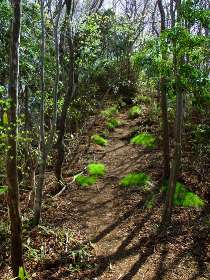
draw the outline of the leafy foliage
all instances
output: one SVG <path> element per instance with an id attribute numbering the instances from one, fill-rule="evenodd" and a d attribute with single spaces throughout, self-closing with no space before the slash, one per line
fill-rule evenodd
<path id="1" fill-rule="evenodd" d="M 121 179 L 120 184 L 121 186 L 130 188 L 135 187 L 140 187 L 144 186 L 148 184 L 150 180 L 150 177 L 143 173 L 131 173 Z"/>
<path id="2" fill-rule="evenodd" d="M 91 136 L 91 138 L 92 142 L 98 145 L 102 146 L 106 146 L 108 142 L 106 139 L 101 136 L 97 134 L 95 134 Z"/>
<path id="3" fill-rule="evenodd" d="M 95 184 L 97 179 L 95 176 L 85 176 L 81 174 L 79 174 L 75 176 L 75 180 L 78 185 L 85 187 L 91 186 Z"/>
<path id="4" fill-rule="evenodd" d="M 149 103 L 147 104 L 151 103 L 151 96 L 140 94 L 138 95 L 134 98 L 134 102 L 138 104 L 139 103 Z"/>
<path id="5" fill-rule="evenodd" d="M 105 165 L 101 163 L 92 163 L 90 164 L 89 164 L 87 168 L 88 172 L 89 175 L 93 176 L 100 177 L 104 175 L 106 171 Z"/>
<path id="6" fill-rule="evenodd" d="M 141 112 L 141 108 L 139 106 L 135 105 L 136 106 L 131 107 L 128 113 L 129 118 L 133 119 L 138 117 L 139 116 Z"/>
<path id="7" fill-rule="evenodd" d="M 107 109 L 102 111 L 101 113 L 103 117 L 107 118 L 111 118 L 112 117 L 118 113 L 118 110 L 116 106 L 114 106 L 107 108 Z"/>
<path id="8" fill-rule="evenodd" d="M 174 195 L 173 202 L 175 206 L 192 207 L 198 208 L 204 206 L 204 202 L 198 195 L 194 193 L 189 191 L 184 185 L 179 182 L 177 182 L 176 185 L 175 193 Z M 163 187 L 163 191 L 166 192 L 168 188 L 168 186 L 166 183 Z"/>
<path id="9" fill-rule="evenodd" d="M 186 187 L 182 184 L 178 182 L 176 184 L 176 188 L 174 196 L 174 204 L 178 206 L 191 207 L 200 207 L 204 206 L 204 203 L 202 199 L 197 195 L 192 192 L 188 191 Z"/>
<path id="10" fill-rule="evenodd" d="M 134 136 L 130 141 L 130 143 L 138 145 L 142 145 L 146 147 L 151 148 L 155 146 L 155 137 L 148 133 L 141 133 L 141 134 Z"/>
<path id="11" fill-rule="evenodd" d="M 118 119 L 112 118 L 108 120 L 106 124 L 108 129 L 111 130 L 113 130 L 120 125 L 120 121 L 116 120 Z"/>
<path id="12" fill-rule="evenodd" d="M 6 193 L 8 190 L 9 189 L 5 186 L 1 186 L 0 189 L 0 195 Z"/>
<path id="13" fill-rule="evenodd" d="M 155 207 L 157 198 L 156 197 L 154 194 L 151 194 L 151 195 L 147 200 L 145 203 L 145 207 L 149 209 L 154 208 Z"/>

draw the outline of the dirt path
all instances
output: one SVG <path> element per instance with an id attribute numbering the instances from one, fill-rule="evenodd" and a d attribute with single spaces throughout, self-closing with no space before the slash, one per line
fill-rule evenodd
<path id="1" fill-rule="evenodd" d="M 65 201 L 69 201 L 69 215 L 79 222 L 79 229 L 87 236 L 87 240 L 92 242 L 94 254 L 96 255 L 97 268 L 86 279 L 135 280 L 181 279 L 185 280 L 202 279 L 210 279 L 206 250 L 206 241 L 198 242 L 198 233 L 195 228 L 199 211 L 180 211 L 175 216 L 175 226 L 164 238 L 158 234 L 157 229 L 160 222 L 161 208 L 157 191 L 160 187 L 158 183 L 161 176 L 161 154 L 159 149 L 147 150 L 141 147 L 135 147 L 129 144 L 129 136 L 136 127 L 138 120 L 129 120 L 126 113 L 118 115 L 118 119 L 123 122 L 122 126 L 109 134 L 109 143 L 104 150 L 92 144 L 86 157 L 89 162 L 93 159 L 104 163 L 107 168 L 107 175 L 94 186 L 86 188 L 78 188 L 65 195 Z M 152 188 L 149 192 L 125 190 L 119 187 L 119 180 L 128 173 L 137 171 L 144 172 L 152 178 Z M 155 199 L 154 207 L 150 208 L 148 202 Z M 94 129 L 98 131 L 104 128 L 100 125 Z M 148 127 L 141 127 L 144 132 Z M 67 222 L 70 217 L 66 217 Z"/>
<path id="2" fill-rule="evenodd" d="M 123 124 L 107 135 L 108 145 L 104 148 L 91 144 L 87 150 L 88 136 L 105 130 L 105 121 L 99 118 L 90 131 L 79 138 L 79 146 L 75 153 L 74 164 L 70 165 L 66 164 L 65 173 L 65 180 L 68 187 L 59 196 L 55 196 L 57 186 L 52 172 L 49 172 L 44 195 L 43 214 L 43 221 L 40 226 L 32 230 L 27 230 L 31 213 L 28 207 L 28 198 L 27 194 L 21 196 L 21 204 L 24 222 L 24 254 L 26 258 L 26 269 L 30 274 L 32 280 L 168 280 L 210 280 L 210 237 L 209 232 L 210 208 L 208 202 L 203 209 L 199 209 L 176 207 L 173 214 L 173 225 L 164 236 L 158 230 L 161 218 L 162 206 L 161 187 L 162 157 L 159 142 L 160 137 L 159 124 L 151 120 L 146 107 L 139 119 L 129 120 L 126 112 L 118 114 L 117 118 Z M 92 187 L 79 187 L 73 180 L 73 175 L 85 169 L 88 163 L 95 161 L 106 164 L 107 174 Z M 149 190 L 136 189 L 130 190 L 119 186 L 120 179 L 131 172 L 143 172 L 151 178 L 151 185 Z M 148 131 L 157 138 L 157 148 L 147 149 L 129 144 L 130 137 L 137 131 L 142 132 Z M 0 279 L 12 279 L 8 255 L 9 249 L 7 241 L 9 237 L 3 231 L 2 254 L 0 272 Z M 92 254 L 90 258 L 84 257 L 84 261 L 81 259 L 84 253 L 81 248 L 87 248 L 88 253 L 91 246 L 86 244 L 91 244 Z M 78 261 L 71 253 L 81 254 Z M 6 211 L 3 221 L 7 220 Z M 190 179 L 190 172 L 186 178 Z M 204 184 L 209 184 L 208 179 Z M 204 183 L 200 182 L 200 186 Z"/>

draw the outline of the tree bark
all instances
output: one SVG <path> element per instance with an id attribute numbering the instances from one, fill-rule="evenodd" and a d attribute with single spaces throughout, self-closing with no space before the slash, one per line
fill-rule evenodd
<path id="1" fill-rule="evenodd" d="M 71 36 L 70 35 L 69 42 L 69 50 L 70 54 L 69 69 L 69 80 L 68 89 L 65 96 L 60 119 L 59 118 L 58 133 L 58 139 L 56 145 L 57 153 L 57 157 L 55 167 L 55 174 L 58 181 L 62 180 L 62 167 L 65 155 L 64 139 L 66 128 L 66 121 L 68 109 L 73 97 L 75 89 L 74 80 L 74 53 L 73 40 Z"/>
<path id="2" fill-rule="evenodd" d="M 56 143 L 57 155 L 55 166 L 55 174 L 58 182 L 63 179 L 62 178 L 62 167 L 65 155 L 64 136 L 65 136 L 66 126 L 66 121 L 68 109 L 73 98 L 75 90 L 75 86 L 74 67 L 74 44 L 72 26 L 72 15 L 73 11 L 69 10 L 67 16 L 67 25 L 68 35 L 69 57 L 69 74 L 68 89 L 65 95 L 62 109 L 61 114 L 58 125 L 58 138 Z"/>
<path id="3" fill-rule="evenodd" d="M 172 212 L 173 204 L 173 200 L 176 187 L 176 182 L 177 176 L 181 161 L 181 143 L 182 145 L 181 138 L 182 134 L 183 112 L 183 90 L 180 86 L 180 81 L 179 76 L 177 73 L 176 80 L 176 90 L 177 94 L 176 101 L 176 110 L 175 131 L 175 145 L 173 158 L 171 170 L 170 174 L 169 185 L 167 194 L 165 207 L 162 220 L 163 221 L 162 223 L 166 225 L 170 223 L 171 221 Z"/>
<path id="4" fill-rule="evenodd" d="M 21 16 L 21 0 L 12 0 L 13 12 L 13 16 L 11 29 L 10 52 L 10 65 L 9 80 L 8 95 L 11 101 L 11 105 L 9 111 L 9 129 L 8 142 L 7 165 L 7 173 L 8 195 L 8 203 L 10 220 L 11 236 L 11 264 L 13 272 L 14 277 L 17 277 L 19 272 L 19 268 L 23 266 L 23 252 L 22 247 L 21 224 L 21 220 L 19 206 L 19 188 L 18 184 L 17 163 L 17 136 L 18 130 L 17 123 L 18 101 L 18 90 L 19 68 L 19 46 L 20 38 Z"/>
<path id="5" fill-rule="evenodd" d="M 176 41 L 172 41 L 173 47 L 173 60 L 174 68 L 175 82 L 176 104 L 175 132 L 175 144 L 173 157 L 170 175 L 169 183 L 164 210 L 162 218 L 162 224 L 166 226 L 170 224 L 171 220 L 173 205 L 173 200 L 176 187 L 176 182 L 181 163 L 181 149 L 182 141 L 183 115 L 183 95 L 184 89 L 182 84 L 181 79 L 180 69 L 184 62 L 183 54 L 180 55 L 177 50 Z M 177 3 L 177 23 L 181 23 L 180 8 L 181 0 L 177 0 L 176 5 Z"/>
<path id="6" fill-rule="evenodd" d="M 164 169 L 164 176 L 165 178 L 169 178 L 170 170 L 170 153 L 169 140 L 168 111 L 167 98 L 166 85 L 166 81 L 165 76 L 161 73 L 160 81 L 159 83 L 160 87 L 161 99 L 162 122 L 163 128 L 162 127 L 163 147 Z M 161 18 L 161 33 L 164 32 L 165 28 L 165 12 L 161 0 L 158 0 L 158 7 L 160 12 Z M 165 58 L 165 54 L 162 51 L 161 55 L 163 60 Z"/>
<path id="7" fill-rule="evenodd" d="M 41 209 L 43 190 L 44 185 L 45 181 L 45 173 L 47 156 L 46 155 L 45 134 L 45 119 L 44 115 L 45 109 L 45 76 L 44 78 L 45 72 L 45 30 L 44 9 L 44 2 L 45 1 L 41 0 L 41 24 L 42 28 L 41 45 L 41 56 L 40 60 L 41 64 L 41 97 L 41 103 L 40 112 L 41 116 L 40 121 L 40 149 L 41 157 L 39 165 L 39 177 L 36 184 L 35 191 L 34 208 L 33 225 L 35 226 L 39 224 L 41 216 Z"/>

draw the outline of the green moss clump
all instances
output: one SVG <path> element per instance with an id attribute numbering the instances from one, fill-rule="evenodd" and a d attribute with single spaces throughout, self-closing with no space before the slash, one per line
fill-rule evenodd
<path id="1" fill-rule="evenodd" d="M 112 118 L 108 120 L 106 124 L 108 129 L 111 130 L 112 130 L 119 126 L 120 124 L 120 123 L 117 119 L 113 118 Z"/>
<path id="2" fill-rule="evenodd" d="M 148 184 L 150 180 L 150 177 L 143 173 L 131 173 L 121 179 L 120 184 L 121 186 L 126 187 L 140 187 L 144 186 Z"/>
<path id="3" fill-rule="evenodd" d="M 75 176 L 75 180 L 78 185 L 86 187 L 89 186 L 91 186 L 96 183 L 96 177 L 92 176 L 86 176 L 79 174 Z"/>
<path id="4" fill-rule="evenodd" d="M 138 135 L 137 135 L 132 138 L 131 138 L 130 142 L 131 144 L 142 145 L 146 147 L 151 148 L 155 146 L 155 137 L 148 133 L 142 133 Z"/>
<path id="5" fill-rule="evenodd" d="M 118 112 L 118 110 L 116 106 L 114 106 L 107 108 L 107 109 L 102 111 L 101 114 L 102 116 L 106 118 L 110 118 L 117 114 Z"/>
<path id="6" fill-rule="evenodd" d="M 95 134 L 91 136 L 91 141 L 94 143 L 102 146 L 106 146 L 108 142 L 106 139 L 101 136 L 97 134 Z"/>
<path id="7" fill-rule="evenodd" d="M 104 176 L 104 175 L 106 171 L 105 165 L 101 163 L 92 163 L 90 164 L 89 164 L 87 168 L 88 172 L 89 175 L 99 177 Z"/>
<path id="8" fill-rule="evenodd" d="M 176 183 L 175 195 L 174 193 L 173 204 L 176 206 L 191 207 L 200 208 L 198 207 L 203 207 L 205 203 L 204 202 L 198 195 L 194 193 L 189 191 L 184 185 L 179 182 Z M 166 192 L 168 188 L 168 184 L 163 187 L 163 191 Z"/>
<path id="9" fill-rule="evenodd" d="M 136 106 L 131 107 L 128 113 L 128 117 L 132 119 L 137 118 L 140 114 L 141 112 L 141 108 L 139 106 L 135 105 Z"/>

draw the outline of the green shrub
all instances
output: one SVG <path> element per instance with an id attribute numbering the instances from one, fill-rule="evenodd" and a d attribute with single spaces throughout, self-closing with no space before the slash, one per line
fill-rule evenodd
<path id="1" fill-rule="evenodd" d="M 131 138 L 130 142 L 131 144 L 142 145 L 146 147 L 151 148 L 155 146 L 155 137 L 148 133 L 142 133 L 138 135 L 137 135 L 132 138 Z"/>
<path id="2" fill-rule="evenodd" d="M 156 204 L 156 200 L 157 200 L 155 195 L 153 193 L 150 197 L 145 203 L 144 207 L 149 209 L 154 208 Z"/>
<path id="3" fill-rule="evenodd" d="M 129 118 L 133 119 L 138 117 L 139 116 L 141 112 L 141 108 L 139 106 L 135 105 L 136 106 L 131 107 L 128 113 Z"/>
<path id="4" fill-rule="evenodd" d="M 198 208 L 204 206 L 204 202 L 198 195 L 194 193 L 189 191 L 184 185 L 179 182 L 176 183 L 175 195 L 174 193 L 173 203 L 175 206 L 192 207 Z M 166 192 L 168 188 L 168 184 L 163 187 L 163 191 Z"/>
<path id="5" fill-rule="evenodd" d="M 0 186 L 0 195 L 6 193 L 8 190 L 7 186 Z"/>
<path id="6" fill-rule="evenodd" d="M 86 186 L 91 186 L 96 183 L 96 177 L 92 176 L 86 176 L 79 174 L 74 177 L 74 178 L 77 184 L 81 186 L 88 187 Z"/>
<path id="7" fill-rule="evenodd" d="M 202 207 L 204 206 L 204 202 L 198 195 L 193 193 L 194 192 L 187 192 L 184 199 L 183 204 L 184 207 L 195 207 L 197 208 Z"/>
<path id="8" fill-rule="evenodd" d="M 91 136 L 91 139 L 93 143 L 103 146 L 107 145 L 108 141 L 104 138 L 101 136 L 97 134 L 95 134 Z"/>
<path id="9" fill-rule="evenodd" d="M 134 100 L 135 103 L 150 103 L 151 101 L 151 97 L 147 95 L 138 95 Z"/>
<path id="10" fill-rule="evenodd" d="M 126 187 L 140 187 L 144 186 L 148 184 L 150 180 L 150 177 L 143 173 L 131 173 L 121 179 L 120 184 L 121 186 Z"/>
<path id="11" fill-rule="evenodd" d="M 106 118 L 110 118 L 117 114 L 118 112 L 118 110 L 116 106 L 114 106 L 107 108 L 107 109 L 102 111 L 101 114 L 102 116 Z"/>
<path id="12" fill-rule="evenodd" d="M 192 192 L 188 191 L 186 187 L 182 184 L 178 182 L 176 184 L 176 188 L 173 201 L 174 201 L 174 205 L 188 207 L 202 207 L 204 204 L 203 200 L 197 195 Z"/>
<path id="13" fill-rule="evenodd" d="M 108 120 L 106 124 L 108 129 L 111 130 L 112 130 L 119 126 L 120 124 L 120 123 L 117 119 L 113 118 L 112 118 Z"/>
<path id="14" fill-rule="evenodd" d="M 104 175 L 106 171 L 105 165 L 101 163 L 93 163 L 89 164 L 87 168 L 88 172 L 89 175 L 99 177 Z"/>

